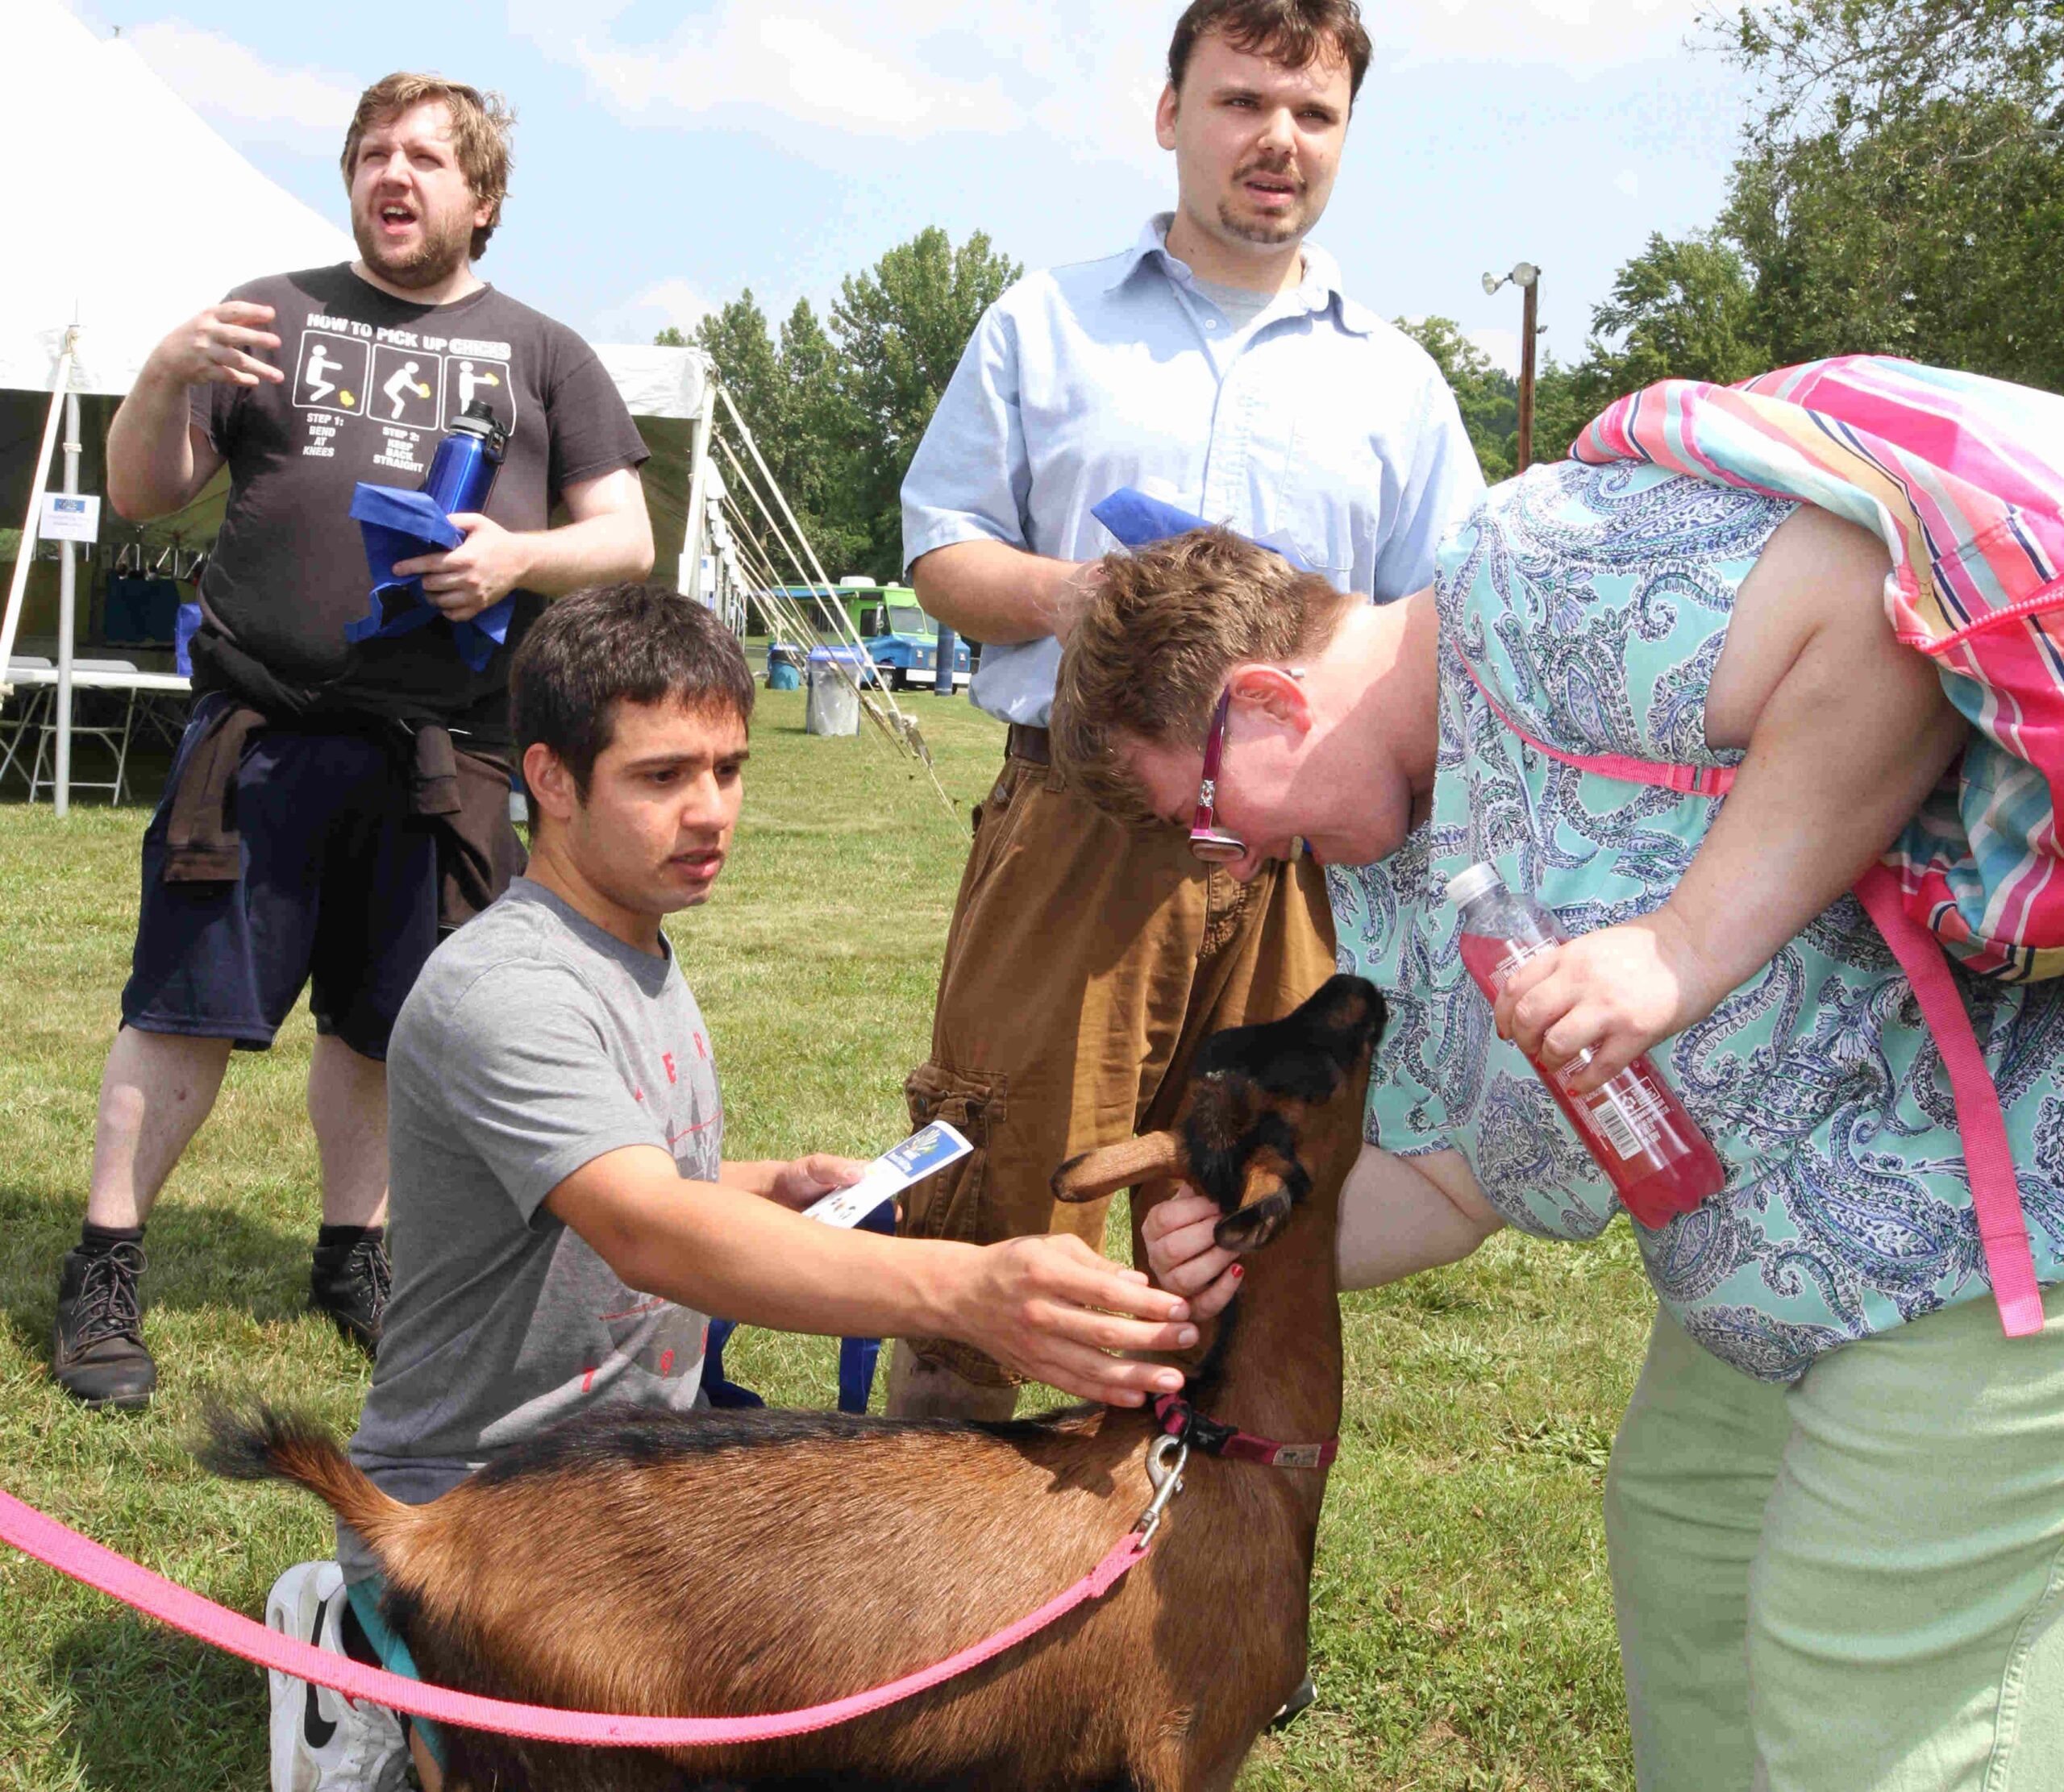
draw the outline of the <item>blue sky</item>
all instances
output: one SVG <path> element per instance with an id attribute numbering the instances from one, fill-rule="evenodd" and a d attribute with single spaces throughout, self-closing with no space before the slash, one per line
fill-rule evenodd
<path id="1" fill-rule="evenodd" d="M 342 226 L 347 217 L 335 159 L 356 91 L 393 67 L 430 68 L 505 92 L 520 114 L 513 196 L 481 274 L 598 340 L 642 340 L 751 288 L 777 319 L 801 296 L 826 306 L 843 277 L 930 223 L 960 239 L 978 228 L 1028 267 L 1097 257 L 1130 242 L 1146 214 L 1170 203 L 1173 175 L 1151 131 L 1172 0 L 484 0 L 468 4 L 370 0 L 329 8 L 207 0 L 74 0 L 74 10 L 98 30 L 119 29 L 164 77 L 253 161 Z M 1379 48 L 1355 114 L 1342 177 L 1317 238 L 1342 260 L 1351 291 L 1386 315 L 1449 315 L 1507 365 L 1517 364 L 1517 297 L 1485 298 L 1479 276 L 1526 259 L 1541 264 L 1546 347 L 1571 360 L 1615 269 L 1656 230 L 1675 234 L 1710 222 L 1720 203 L 1747 95 L 1722 58 L 1690 49 L 1705 0 L 1375 0 L 1367 9 Z"/>

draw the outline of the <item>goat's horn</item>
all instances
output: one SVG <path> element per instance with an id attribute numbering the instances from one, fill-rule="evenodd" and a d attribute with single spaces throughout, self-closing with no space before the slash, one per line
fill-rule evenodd
<path id="1" fill-rule="evenodd" d="M 1183 1149 L 1177 1134 L 1159 1130 L 1070 1158 L 1055 1172 L 1050 1185 L 1055 1197 L 1063 1202 L 1079 1203 L 1093 1200 L 1125 1187 L 1183 1175 L 1185 1167 Z"/>

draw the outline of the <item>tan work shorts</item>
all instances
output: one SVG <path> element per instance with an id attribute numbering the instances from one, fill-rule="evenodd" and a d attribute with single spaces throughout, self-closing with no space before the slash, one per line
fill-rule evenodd
<path id="1" fill-rule="evenodd" d="M 1332 925 L 1321 871 L 1309 862 L 1271 865 L 1246 886 L 1195 861 L 1179 830 L 1136 834 L 1112 821 L 1063 788 L 1058 772 L 1029 757 L 1012 756 L 973 818 L 974 840 L 948 933 L 930 1058 L 905 1084 L 913 1123 L 943 1118 L 966 1133 L 975 1151 L 904 1196 L 904 1234 L 980 1243 L 1051 1231 L 1072 1232 L 1101 1249 L 1108 1204 L 1057 1204 L 1049 1189 L 1052 1171 L 1068 1157 L 1167 1124 L 1173 1116 L 1197 1045 L 1216 1030 L 1286 1014 L 1334 971 Z M 980 1385 L 1006 1386 L 1014 1378 L 987 1356 L 951 1341 L 908 1340 L 918 1355 Z"/>

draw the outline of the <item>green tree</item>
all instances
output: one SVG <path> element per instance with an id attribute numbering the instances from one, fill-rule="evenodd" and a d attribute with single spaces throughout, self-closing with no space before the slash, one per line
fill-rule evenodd
<path id="1" fill-rule="evenodd" d="M 680 347 L 689 346 L 688 338 L 676 325 L 668 325 L 660 330 L 653 337 L 653 344 L 656 346 Z"/>
<path id="2" fill-rule="evenodd" d="M 2052 0 L 1766 0 L 1709 16 L 1706 22 L 1724 49 L 1758 79 L 1762 108 L 1750 131 L 1752 140 L 1774 146 L 1810 141 L 1831 131 L 1853 141 L 1945 103 L 1972 114 L 1977 127 L 1961 142 L 1941 141 L 1929 152 L 1949 160 L 2031 143 L 2056 147 L 2059 131 L 2058 103 L 2064 66 L 2064 10 Z M 1991 113 L 1995 103 L 2015 108 L 2015 113 Z"/>
<path id="3" fill-rule="evenodd" d="M 784 493 L 796 504 L 796 488 L 810 481 L 811 446 L 797 434 L 780 359 L 764 314 L 748 287 L 739 297 L 697 322 L 695 343 L 705 351 Z M 751 494 L 741 489 L 729 463 L 718 455 L 717 464 L 737 506 L 754 533 L 764 539 L 784 573 L 789 570 L 768 524 Z M 760 484 L 757 472 L 741 445 L 739 452 L 756 486 Z M 812 520 L 800 504 L 797 513 L 807 531 Z M 719 410 L 719 423 L 728 430 L 728 422 Z"/>
<path id="4" fill-rule="evenodd" d="M 1437 315 L 1419 319 L 1396 318 L 1396 326 L 1428 351 L 1454 393 L 1486 481 L 1496 482 L 1510 476 L 1517 466 L 1517 380 L 1497 367 L 1487 353 L 1464 336 L 1456 322 Z"/>
<path id="5" fill-rule="evenodd" d="M 1618 272 L 1610 297 L 1595 308 L 1583 355 L 1573 364 L 1545 363 L 1537 386 L 1536 454 L 1558 456 L 1596 412 L 1622 393 L 1667 376 L 1734 382 L 1771 367 L 1849 351 L 1896 353 L 2064 389 L 2064 318 L 2053 297 L 2064 283 L 2064 6 L 2056 0 L 1771 0 L 1705 21 L 1717 44 L 1756 79 L 1758 93 L 1721 218 L 1712 230 L 1675 239 L 1657 235 Z"/>
<path id="6" fill-rule="evenodd" d="M 831 314 L 831 331 L 842 355 L 840 382 L 856 445 L 850 466 L 854 518 L 869 538 L 868 570 L 878 578 L 895 577 L 901 561 L 900 488 L 911 459 L 972 331 L 984 311 L 1022 272 L 1022 265 L 996 252 L 987 234 L 977 231 L 956 250 L 943 230 L 934 227 L 888 252 L 871 271 L 845 279 Z"/>
<path id="7" fill-rule="evenodd" d="M 700 320 L 695 330 L 695 343 L 709 355 L 720 379 L 779 476 L 780 468 L 770 445 L 779 445 L 787 435 L 789 422 L 785 383 L 782 378 L 777 352 L 766 318 L 748 287 L 737 298 Z"/>
<path id="8" fill-rule="evenodd" d="M 2054 388 L 2064 387 L 2064 319 L 2054 300 L 2064 274 L 2064 9 L 2054 0 L 1779 0 L 1715 22 L 1724 48 L 1758 81 L 1759 98 L 1721 225 L 1754 268 L 1755 331 L 1779 364 L 1853 351 L 1900 353 Z"/>
<path id="9" fill-rule="evenodd" d="M 1654 233 L 1643 252 L 1625 264 L 1616 276 L 1611 297 L 1594 309 L 1589 358 L 1612 368 L 1610 380 L 1622 393 L 1670 376 L 1729 384 L 1766 370 L 1768 351 L 1757 329 L 1753 278 L 1741 255 L 1715 232 L 1672 239 Z"/>
<path id="10" fill-rule="evenodd" d="M 1572 364 L 1544 361 L 1536 383 L 1535 459 L 1558 459 L 1592 418 L 1619 397 L 1660 380 L 1680 377 L 1727 384 L 1748 378 L 1774 364 L 1761 333 L 1754 278 L 1742 256 L 1716 231 L 1675 239 L 1653 234 L 1642 252 L 1621 267 L 1608 297 L 1594 307 L 1583 355 Z"/>
<path id="11" fill-rule="evenodd" d="M 859 568 L 872 554 L 872 534 L 855 502 L 855 462 L 863 439 L 852 405 L 845 391 L 840 354 L 807 299 L 801 299 L 781 327 L 778 351 L 788 435 L 784 464 L 789 469 L 784 488 L 801 517 L 827 572 L 834 579 Z"/>

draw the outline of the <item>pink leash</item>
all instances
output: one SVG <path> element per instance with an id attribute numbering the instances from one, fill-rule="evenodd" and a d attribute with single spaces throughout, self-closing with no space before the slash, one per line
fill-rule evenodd
<path id="1" fill-rule="evenodd" d="M 572 1711 L 496 1699 L 422 1684 L 277 1633 L 156 1574 L 0 1491 L 0 1540 L 72 1578 L 198 1639 L 248 1661 L 390 1709 L 460 1727 L 556 1743 L 652 1748 L 742 1744 L 797 1736 L 846 1722 L 924 1692 L 1016 1646 L 1083 1603 L 1105 1595 L 1149 1552 L 1149 1542 L 1136 1530 L 1122 1537 L 1088 1575 L 1023 1619 L 939 1663 L 851 1697 L 799 1710 L 737 1718 L 632 1716 Z"/>
<path id="2" fill-rule="evenodd" d="M 1855 893 L 1908 979 L 1950 1081 L 1983 1253 L 2006 1337 L 2030 1337 L 2043 1331 L 2045 1316 L 1999 1093 L 1939 941 L 1906 912 L 1897 880 L 1886 866 L 1873 866 L 1854 886 Z M 1494 715 L 1517 738 L 1555 761 L 1612 778 L 1706 796 L 1724 796 L 1734 780 L 1729 769 L 1653 763 L 1623 755 L 1577 755 L 1558 750 L 1519 727 L 1465 660 L 1464 667 Z"/>

